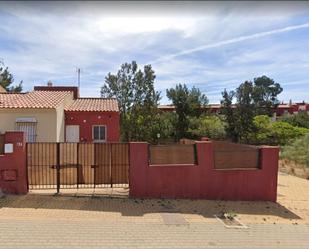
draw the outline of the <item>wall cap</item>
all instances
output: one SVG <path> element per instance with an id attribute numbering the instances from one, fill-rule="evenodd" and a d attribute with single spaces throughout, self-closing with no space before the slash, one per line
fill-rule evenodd
<path id="1" fill-rule="evenodd" d="M 274 148 L 278 149 L 281 147 L 277 146 L 272 146 L 266 145 L 262 145 L 257 147 L 262 149 L 263 148 L 273 148 L 276 149 Z"/>
<path id="2" fill-rule="evenodd" d="M 219 169 L 215 168 L 212 170 L 219 171 L 260 171 L 263 169 L 259 168 L 235 168 Z"/>
<path id="3" fill-rule="evenodd" d="M 22 134 L 25 132 L 21 131 L 6 131 L 7 132 L 1 134 L 5 134 L 12 133 Z"/>
<path id="4" fill-rule="evenodd" d="M 174 167 L 172 168 L 177 167 L 195 167 L 200 165 L 196 164 L 149 164 L 149 167 Z"/>
<path id="5" fill-rule="evenodd" d="M 212 141 L 195 141 L 196 144 L 212 144 Z"/>

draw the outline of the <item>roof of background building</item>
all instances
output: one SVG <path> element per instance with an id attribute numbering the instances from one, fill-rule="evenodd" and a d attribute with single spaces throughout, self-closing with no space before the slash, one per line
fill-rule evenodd
<path id="1" fill-rule="evenodd" d="M 308 105 L 309 103 L 307 102 L 301 102 L 299 103 L 294 103 L 288 104 L 290 103 L 285 103 L 279 104 L 277 108 L 290 108 L 294 106 L 304 105 Z M 174 105 L 160 105 L 157 107 L 161 110 L 174 110 L 176 109 Z M 221 104 L 209 104 L 204 108 L 211 109 L 220 109 L 222 107 Z M 235 104 L 232 104 L 232 108 L 234 108 L 236 107 Z"/>
<path id="2" fill-rule="evenodd" d="M 12 93 L 0 93 L 0 108 L 41 108 L 39 109 L 46 108 L 56 108 L 63 102 L 66 97 L 72 95 L 72 92 L 58 91 L 34 91 L 27 93 L 20 93 L 16 94 Z"/>
<path id="3" fill-rule="evenodd" d="M 278 108 L 288 108 L 291 106 L 288 104 L 280 104 L 279 103 Z"/>
<path id="4" fill-rule="evenodd" d="M 177 108 L 173 105 L 160 105 L 159 104 L 158 109 L 165 110 L 174 110 Z M 203 108 L 210 109 L 217 109 L 221 108 L 221 104 L 210 104 L 208 105 L 207 105 Z M 236 105 L 232 105 L 233 108 Z"/>
<path id="5" fill-rule="evenodd" d="M 159 105 L 158 108 L 161 109 L 175 109 L 175 106 L 173 105 Z"/>
<path id="6" fill-rule="evenodd" d="M 119 112 L 118 103 L 116 99 L 112 98 L 79 98 L 75 100 L 74 100 L 72 104 L 68 106 L 65 110 L 68 111 L 88 111 L 109 112 Z"/>

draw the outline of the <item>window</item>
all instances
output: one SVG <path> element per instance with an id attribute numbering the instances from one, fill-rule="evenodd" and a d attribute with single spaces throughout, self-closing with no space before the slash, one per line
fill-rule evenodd
<path id="1" fill-rule="evenodd" d="M 93 126 L 93 141 L 98 142 L 105 142 L 106 140 L 106 126 L 104 125 L 101 125 L 97 126 Z"/>
<path id="2" fill-rule="evenodd" d="M 16 131 L 23 131 L 25 134 L 26 138 L 26 142 L 36 142 L 36 138 L 37 134 L 36 135 L 37 126 L 37 122 L 35 118 L 20 118 L 16 119 Z"/>

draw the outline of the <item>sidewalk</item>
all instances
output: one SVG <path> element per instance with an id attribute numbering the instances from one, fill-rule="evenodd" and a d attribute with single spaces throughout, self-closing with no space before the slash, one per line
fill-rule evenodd
<path id="1" fill-rule="evenodd" d="M 0 220 L 0 248 L 11 249 L 28 248 L 39 249 L 44 248 L 48 249 L 61 248 L 120 248 L 164 248 L 168 249 L 173 248 L 234 248 L 236 249 L 243 248 L 253 249 L 258 248 L 273 249 L 271 248 L 302 249 L 307 249 L 309 242 L 309 229 L 308 225 L 291 225 L 283 224 L 279 225 L 263 224 L 251 224 L 249 229 L 226 229 L 220 224 L 198 223 L 186 225 L 173 225 L 155 224 L 147 222 L 140 223 L 128 222 L 121 222 L 79 221 L 75 220 L 69 221 L 59 220 L 55 219 L 51 220 L 41 220 L 37 219 L 32 221 L 20 220 Z"/>
<path id="2" fill-rule="evenodd" d="M 85 196 L 85 192 L 65 193 L 59 197 L 49 194 L 31 194 L 24 196 L 10 196 L 0 199 L 0 248 L 64 248 L 281 248 L 308 248 L 309 242 L 309 181 L 280 173 L 278 191 L 278 203 L 264 202 L 238 202 L 199 200 L 150 200 L 128 199 L 125 193 L 110 198 L 108 193 Z M 222 212 L 235 212 L 239 220 L 250 228 L 247 229 L 228 229 L 213 216 Z M 175 225 L 167 225 L 171 217 L 163 216 L 165 212 L 176 214 Z"/>

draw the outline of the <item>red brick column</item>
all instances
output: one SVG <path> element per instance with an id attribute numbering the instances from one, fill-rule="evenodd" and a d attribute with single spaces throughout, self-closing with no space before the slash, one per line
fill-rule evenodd
<path id="1" fill-rule="evenodd" d="M 147 191 L 146 187 L 147 185 L 147 178 L 148 156 L 148 143 L 144 142 L 131 142 L 130 145 L 130 171 L 129 177 L 130 187 L 130 191 L 129 193 L 130 197 L 147 197 Z"/>
<path id="2" fill-rule="evenodd" d="M 265 190 L 265 195 L 267 199 L 271 201 L 276 202 L 277 198 L 277 189 L 278 173 L 279 151 L 279 147 L 266 146 L 262 146 L 261 149 L 261 168 L 264 173 L 264 177 L 265 181 L 266 189 L 268 189 L 267 194 Z"/>
<path id="3" fill-rule="evenodd" d="M 13 194 L 26 194 L 28 191 L 27 177 L 26 160 L 26 144 L 24 134 L 23 132 L 5 132 L 5 144 L 13 144 L 13 153 L 8 153 L 0 156 L 0 187 L 4 193 Z"/>

